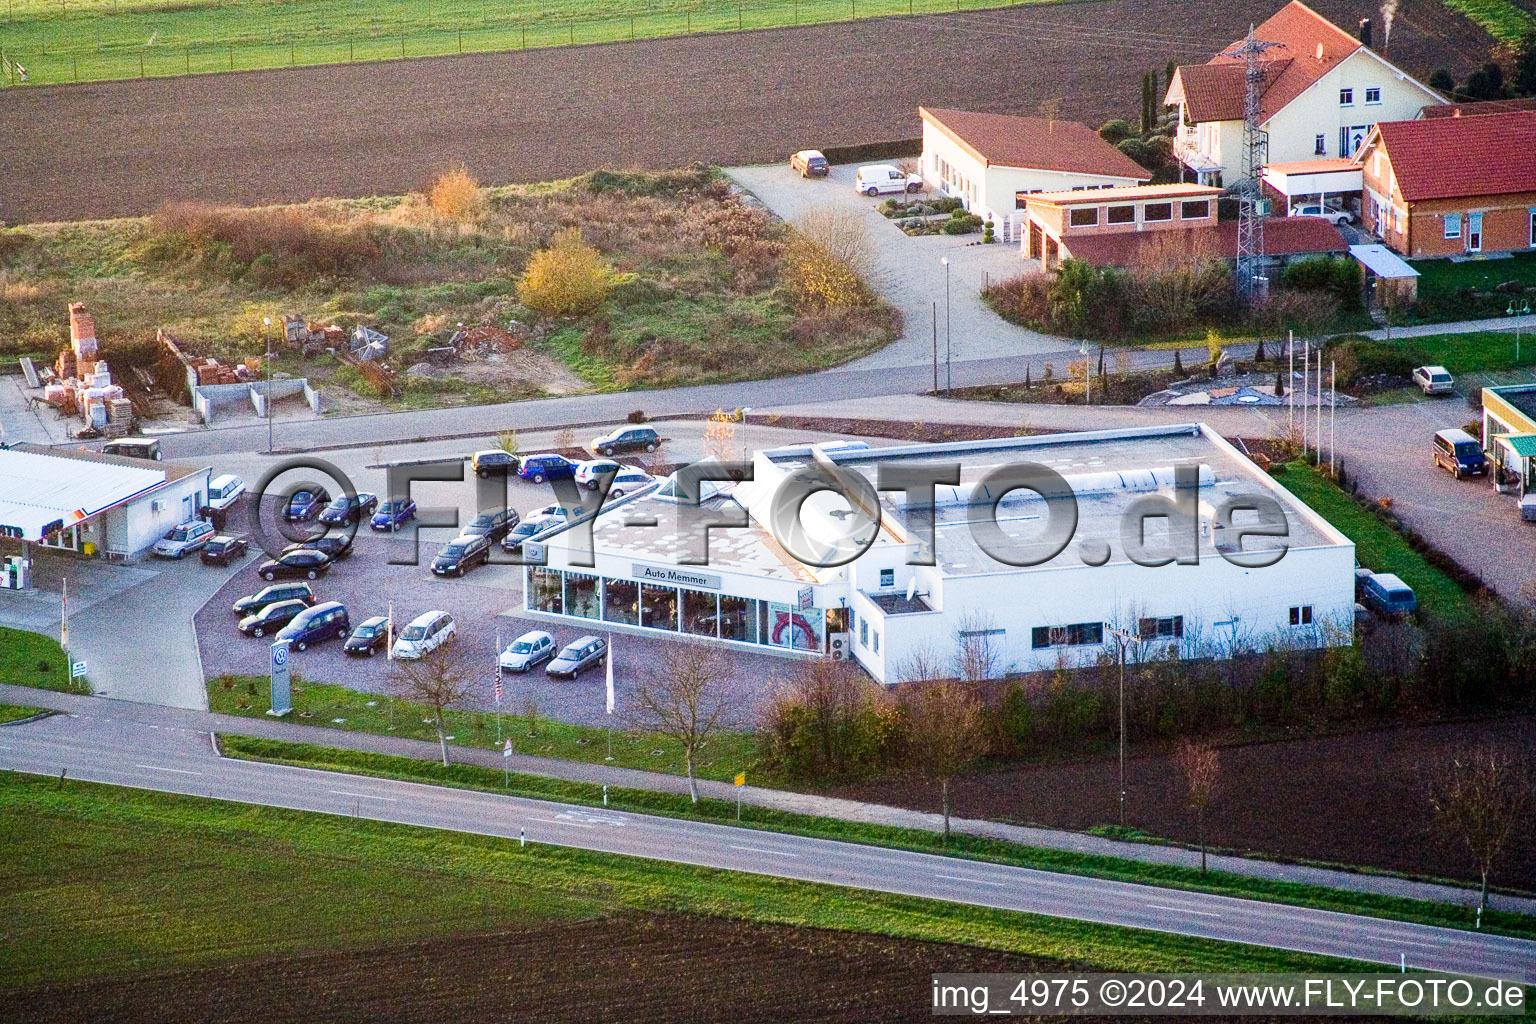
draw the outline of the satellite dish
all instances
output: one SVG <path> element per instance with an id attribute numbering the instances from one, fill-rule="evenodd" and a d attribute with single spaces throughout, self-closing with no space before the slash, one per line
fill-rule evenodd
<path id="1" fill-rule="evenodd" d="M 914 577 L 910 579 L 906 592 L 906 600 L 910 602 L 914 598 L 916 582 Z"/>

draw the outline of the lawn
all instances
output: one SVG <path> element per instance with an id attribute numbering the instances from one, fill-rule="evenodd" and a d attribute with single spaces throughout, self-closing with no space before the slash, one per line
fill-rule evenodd
<path id="1" fill-rule="evenodd" d="M 58 642 L 44 635 L 0 626 L 0 683 L 37 687 L 50 690 L 84 692 L 84 687 L 71 685 L 68 659 Z"/>
<path id="2" fill-rule="evenodd" d="M 1520 281 L 1528 287 L 1536 287 L 1536 252 L 1514 253 L 1507 258 L 1476 259 L 1457 262 L 1447 259 L 1431 259 L 1410 261 L 1410 265 L 1420 273 L 1418 288 L 1421 296 L 1437 292 L 1446 292 L 1469 288 L 1480 291 L 1487 291 L 1506 281 Z M 1533 24 L 1531 16 L 1501 0 L 1490 0 L 1498 6 L 1510 8 L 1517 11 L 1526 24 Z"/>
<path id="3" fill-rule="evenodd" d="M 840 21 L 862 18 L 1012 6 L 1007 0 L 672 0 L 661 4 L 643 0 L 511 0 L 502 4 L 464 0 L 292 0 L 280 4 L 250 0 L 214 0 L 204 3 L 155 0 L 10 0 L 4 35 L 6 54 L 24 65 L 34 84 L 217 72 L 579 44 Z M 6 84 L 15 84 L 15 74 L 1 76 Z"/>
<path id="4" fill-rule="evenodd" d="M 1444 618 L 1471 615 L 1472 609 L 1466 593 L 1449 577 L 1429 564 L 1421 554 L 1413 550 L 1405 538 L 1358 505 L 1354 499 L 1303 461 L 1288 463 L 1277 481 L 1325 518 L 1354 542 L 1358 563 L 1375 571 L 1396 574 L 1414 589 L 1421 609 Z"/>
<path id="5" fill-rule="evenodd" d="M 616 728 L 609 733 L 603 729 L 560 722 L 537 715 L 534 735 L 530 735 L 530 719 L 510 703 L 502 719 L 500 737 L 511 738 L 517 753 L 674 774 L 685 773 L 680 744 L 668 737 Z M 342 686 L 312 682 L 294 677 L 292 690 L 293 720 L 304 724 L 437 742 L 428 707 L 396 698 L 352 690 Z M 750 732 L 723 732 L 709 739 L 694 764 L 698 778 L 726 781 L 745 770 L 758 782 L 756 740 Z M 270 679 L 262 676 L 221 676 L 208 681 L 209 706 L 212 712 L 263 718 L 270 705 Z M 492 748 L 500 747 L 495 713 L 448 710 L 445 716 L 447 731 L 456 745 Z M 612 761 L 607 761 L 611 741 Z"/>
<path id="6" fill-rule="evenodd" d="M 1422 352 L 1426 363 L 1444 365 L 1453 375 L 1483 371 L 1504 371 L 1536 365 L 1536 339 L 1531 332 L 1522 332 L 1520 358 L 1517 364 L 1515 357 L 1515 333 L 1499 331 L 1432 335 L 1394 339 L 1394 344 Z"/>
<path id="7" fill-rule="evenodd" d="M 1523 32 L 1535 23 L 1531 14 L 1509 0 L 1443 0 L 1446 7 L 1463 15 L 1503 43 L 1512 44 L 1517 43 Z"/>
<path id="8" fill-rule="evenodd" d="M 0 868 L 0 894 L 8 923 L 0 939 L 0 988 L 130 972 L 143 972 L 284 952 L 355 947 L 386 939 L 440 935 L 467 929 L 579 920 L 617 911 L 652 909 L 939 940 L 1034 953 L 1115 970 L 1304 971 L 1365 969 L 1349 961 L 685 866 L 451 832 L 7 773 L 0 781 L 0 831 L 9 838 Z"/>
<path id="9" fill-rule="evenodd" d="M 5 704 L 0 704 L 0 724 L 25 719 L 41 713 L 45 710 L 40 708 Z"/>

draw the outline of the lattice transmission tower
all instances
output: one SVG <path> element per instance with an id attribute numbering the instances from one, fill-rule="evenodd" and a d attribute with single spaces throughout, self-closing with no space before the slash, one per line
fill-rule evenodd
<path id="1" fill-rule="evenodd" d="M 1261 127 L 1260 103 L 1264 74 L 1260 61 L 1261 55 L 1280 44 L 1256 39 L 1252 25 L 1245 40 L 1224 52 L 1224 56 L 1242 59 L 1244 68 L 1244 116 L 1241 176 L 1234 188 L 1239 204 L 1236 263 L 1236 284 L 1243 294 L 1252 297 L 1264 253 L 1263 218 L 1261 211 L 1261 174 L 1267 159 L 1267 133 Z"/>

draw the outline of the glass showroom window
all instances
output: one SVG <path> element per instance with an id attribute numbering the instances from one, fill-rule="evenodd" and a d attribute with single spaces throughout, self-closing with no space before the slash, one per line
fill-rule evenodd
<path id="1" fill-rule="evenodd" d="M 606 579 L 604 583 L 603 617 L 605 621 L 634 625 L 638 624 L 639 586 L 636 582 L 626 580 Z"/>
<path id="2" fill-rule="evenodd" d="M 716 636 L 719 619 L 716 593 L 685 589 L 681 591 L 683 615 L 682 620 L 683 632 L 706 636 Z"/>
<path id="3" fill-rule="evenodd" d="M 533 571 L 534 609 L 542 612 L 559 613 L 563 612 L 562 601 L 562 592 L 563 572 L 537 566 Z"/>
<path id="4" fill-rule="evenodd" d="M 720 638 L 750 643 L 759 643 L 759 601 L 730 595 L 721 595 L 720 600 Z"/>
<path id="5" fill-rule="evenodd" d="M 677 630 L 677 613 L 678 597 L 676 589 L 652 584 L 641 584 L 641 625 L 658 629 Z"/>
<path id="6" fill-rule="evenodd" d="M 600 618 L 600 603 L 599 578 L 595 576 L 575 573 L 568 573 L 566 579 L 565 604 L 565 614 L 593 619 Z"/>

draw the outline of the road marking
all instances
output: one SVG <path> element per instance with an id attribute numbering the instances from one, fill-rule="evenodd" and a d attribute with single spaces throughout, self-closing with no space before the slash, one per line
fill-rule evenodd
<path id="1" fill-rule="evenodd" d="M 742 845 L 730 844 L 730 848 L 734 849 L 758 853 L 793 858 L 798 858 L 799 854 L 784 852 Z"/>
<path id="2" fill-rule="evenodd" d="M 1220 914 L 1170 906 L 1151 904 L 1144 904 L 1149 908 L 1180 913 L 1184 913 L 1220 918 Z"/>
<path id="3" fill-rule="evenodd" d="M 969 878 L 937 874 L 934 877 L 947 880 L 1000 887 L 1007 887 L 1008 883 Z"/>
<path id="4" fill-rule="evenodd" d="M 586 828 L 593 828 L 597 826 L 589 824 L 573 821 L 563 821 L 554 819 L 536 818 L 532 818 L 526 819 L 530 821 L 575 827 Z"/>
<path id="5" fill-rule="evenodd" d="M 155 766 L 140 764 L 136 764 L 135 767 L 143 769 L 192 775 L 201 775 L 201 772 L 167 767 Z"/>
<path id="6" fill-rule="evenodd" d="M 396 802 L 396 798 L 392 798 L 345 791 L 330 790 L 329 793 L 357 798 Z"/>
<path id="7" fill-rule="evenodd" d="M 1397 939 L 1374 935 L 1367 935 L 1365 938 L 1400 945 L 1405 945 L 1438 950 L 1442 948 L 1439 944 L 1418 942 L 1407 940 Z"/>

